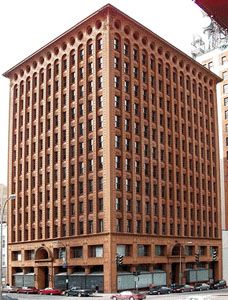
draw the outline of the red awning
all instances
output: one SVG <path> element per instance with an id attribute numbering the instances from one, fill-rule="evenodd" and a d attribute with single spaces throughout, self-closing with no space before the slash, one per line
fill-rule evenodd
<path id="1" fill-rule="evenodd" d="M 223 28 L 228 30 L 228 0 L 195 0 L 195 3 L 200 7 L 210 16 L 212 16 L 215 21 Z"/>

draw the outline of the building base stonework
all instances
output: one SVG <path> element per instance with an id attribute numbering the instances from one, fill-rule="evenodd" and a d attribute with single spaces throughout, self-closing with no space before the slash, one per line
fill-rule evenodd
<path id="1" fill-rule="evenodd" d="M 139 272 L 139 287 L 144 288 L 153 285 L 179 283 L 180 277 L 180 265 L 181 267 L 181 283 L 195 283 L 198 281 L 208 281 L 212 276 L 210 265 L 212 260 L 210 249 L 219 245 L 220 241 L 211 245 L 210 241 L 205 242 L 188 240 L 175 240 L 167 238 L 164 244 L 164 239 L 152 237 L 148 237 L 116 236 L 112 240 L 112 247 L 121 250 L 124 256 L 122 266 L 116 266 L 115 251 L 110 252 L 110 235 L 100 235 L 99 240 L 99 247 L 102 245 L 103 250 L 99 248 L 94 252 L 90 245 L 96 246 L 97 238 L 90 237 L 81 239 L 76 239 L 45 242 L 41 245 L 37 243 L 24 245 L 23 250 L 15 245 L 9 247 L 10 254 L 13 255 L 20 252 L 19 261 L 15 260 L 11 262 L 9 273 L 10 284 L 18 286 L 22 286 L 29 283 L 40 289 L 48 286 L 65 289 L 78 284 L 83 287 L 92 288 L 98 286 L 100 291 L 109 292 L 129 288 L 134 288 L 134 272 Z M 200 267 L 195 264 L 195 252 L 203 246 L 205 253 L 200 256 Z M 221 265 L 217 262 L 215 277 L 217 279 L 221 278 Z M 75 257 L 75 244 L 78 249 L 83 248 L 82 257 Z M 34 255 L 30 257 L 26 256 L 27 251 L 34 251 Z M 197 279 L 197 273 L 194 278 L 194 271 L 197 271 L 202 276 Z M 61 257 L 63 248 L 67 257 Z M 179 251 L 181 245 L 181 255 Z"/>

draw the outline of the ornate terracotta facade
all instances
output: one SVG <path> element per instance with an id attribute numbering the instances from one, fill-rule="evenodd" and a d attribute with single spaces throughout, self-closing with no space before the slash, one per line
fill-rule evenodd
<path id="1" fill-rule="evenodd" d="M 25 274 L 32 274 L 35 286 L 40 288 L 55 285 L 56 274 L 65 273 L 68 285 L 69 275 L 82 273 L 88 276 L 99 273 L 103 278 L 103 290 L 107 292 L 116 290 L 116 267 L 115 258 L 117 251 L 124 254 L 123 264 L 120 269 L 129 273 L 138 270 L 149 272 L 159 270 L 166 273 L 167 283 L 177 282 L 180 274 L 182 282 L 186 281 L 185 270 L 196 269 L 195 252 L 200 251 L 201 269 L 211 269 L 211 249 L 216 248 L 218 255 L 215 277 L 221 278 L 221 235 L 217 115 L 215 86 L 219 78 L 146 28 L 110 5 L 102 8 L 33 54 L 5 73 L 10 80 L 9 192 L 17 195 L 16 203 L 11 203 L 9 211 L 9 283 L 20 282 L 20 273 L 26 281 Z M 179 252 L 175 250 L 179 244 Z"/>

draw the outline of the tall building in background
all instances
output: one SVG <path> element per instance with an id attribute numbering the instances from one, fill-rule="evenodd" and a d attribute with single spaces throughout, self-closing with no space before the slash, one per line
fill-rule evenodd
<path id="1" fill-rule="evenodd" d="M 3 74 L 10 79 L 10 113 L 9 194 L 16 193 L 17 199 L 10 204 L 9 267 L 9 280 L 11 284 L 33 286 L 40 288 L 53 285 L 64 288 L 71 285 L 97 286 L 106 292 L 135 287 L 133 272 L 140 271 L 138 287 L 146 287 L 150 284 L 164 284 L 221 278 L 221 250 L 220 195 L 216 93 L 215 87 L 220 78 L 137 22 L 109 4 L 102 8 Z M 116 266 L 116 253 L 123 256 L 123 264 Z M 217 260 L 212 264 L 211 250 L 216 250 Z M 195 261 L 195 253 L 199 254 L 199 263 Z"/>
<path id="2" fill-rule="evenodd" d="M 204 30 L 206 36 L 194 39 L 193 44 L 194 48 L 192 52 L 194 58 L 196 59 L 206 67 L 211 70 L 222 78 L 222 82 L 217 87 L 219 132 L 220 156 L 221 191 L 222 213 L 222 226 L 223 256 L 223 278 L 228 280 L 228 2 L 225 0 L 220 1 L 204 0 L 198 0 L 194 1 L 206 12 L 207 21 Z"/>
<path id="3" fill-rule="evenodd" d="M 3 206 L 7 198 L 7 186 L 3 185 L 5 184 L 0 184 L 0 211 L 2 210 L 2 206 Z M 3 217 L 3 221 L 6 222 L 7 218 L 7 211 L 6 209 Z"/>
<path id="4" fill-rule="evenodd" d="M 222 78 L 222 82 L 218 84 L 217 89 L 219 131 L 220 157 L 221 189 L 222 211 L 222 222 L 223 244 L 223 275 L 224 279 L 228 280 L 228 35 L 224 35 L 214 21 L 212 19 L 210 23 L 205 29 L 207 36 L 203 44 L 207 46 L 200 50 L 199 44 L 196 43 L 193 53 L 196 54 L 195 57 L 199 62 Z"/>
<path id="5" fill-rule="evenodd" d="M 7 268 L 7 209 L 5 209 L 3 217 L 3 221 L 2 236 L 2 272 L 3 272 L 2 276 L 3 282 L 7 283 L 6 282 Z M 7 188 L 4 184 L 0 184 L 0 213 L 2 210 L 2 208 L 7 198 Z"/>

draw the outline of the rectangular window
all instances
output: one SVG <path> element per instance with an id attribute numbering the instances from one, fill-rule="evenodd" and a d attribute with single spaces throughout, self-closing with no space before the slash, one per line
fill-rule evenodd
<path id="1" fill-rule="evenodd" d="M 131 252 L 131 245 L 122 245 L 121 244 L 117 245 L 117 247 L 116 253 L 118 253 L 120 255 L 126 256 L 130 256 Z"/>
<path id="2" fill-rule="evenodd" d="M 121 144 L 121 137 L 116 135 L 115 138 L 115 148 L 120 148 Z"/>
<path id="3" fill-rule="evenodd" d="M 79 97 L 83 97 L 84 93 L 84 86 L 82 85 L 80 86 L 79 87 Z"/>
<path id="4" fill-rule="evenodd" d="M 126 228 L 128 233 L 132 232 L 132 220 L 128 219 L 127 222 L 127 228 Z"/>
<path id="5" fill-rule="evenodd" d="M 83 256 L 83 247 L 81 246 L 77 246 L 79 247 L 72 247 L 71 250 L 71 257 L 74 258 L 82 258 Z"/>
<path id="6" fill-rule="evenodd" d="M 225 112 L 225 119 L 228 120 L 228 110 L 226 111 Z"/>
<path id="7" fill-rule="evenodd" d="M 125 99 L 125 109 L 128 113 L 130 110 L 130 101 L 127 99 Z"/>
<path id="8" fill-rule="evenodd" d="M 130 92 L 130 82 L 126 80 L 125 79 L 124 86 L 124 90 L 127 94 L 128 93 Z"/>
<path id="9" fill-rule="evenodd" d="M 224 106 L 228 106 L 228 97 L 227 97 L 225 98 L 224 99 Z"/>
<path id="10" fill-rule="evenodd" d="M 89 56 L 93 54 L 93 44 L 89 44 L 88 47 L 88 54 Z"/>
<path id="11" fill-rule="evenodd" d="M 118 89 L 120 86 L 120 80 L 119 76 L 115 76 L 114 79 L 114 87 Z"/>
<path id="12" fill-rule="evenodd" d="M 119 190 L 121 189 L 121 177 L 116 177 L 116 189 Z"/>
<path id="13" fill-rule="evenodd" d="M 98 87 L 99 89 L 103 87 L 103 78 L 104 77 L 100 76 L 98 78 Z"/>
<path id="14" fill-rule="evenodd" d="M 79 234 L 83 234 L 84 230 L 84 226 L 83 228 L 84 224 L 83 226 L 83 221 L 80 221 L 79 224 Z"/>
<path id="15" fill-rule="evenodd" d="M 115 105 L 116 108 L 120 108 L 121 105 L 120 96 L 115 95 L 114 101 Z"/>
<path id="16" fill-rule="evenodd" d="M 121 198 L 116 198 L 116 211 L 117 211 L 121 210 Z"/>
<path id="17" fill-rule="evenodd" d="M 99 211 L 103 211 L 103 198 L 99 198 L 98 201 L 98 209 Z"/>
<path id="18" fill-rule="evenodd" d="M 88 222 L 88 233 L 93 233 L 93 222 L 94 221 L 90 220 Z"/>
<path id="19" fill-rule="evenodd" d="M 142 224 L 141 220 L 137 220 L 136 223 L 136 231 L 137 233 L 141 233 L 142 228 Z"/>
<path id="20" fill-rule="evenodd" d="M 207 247 L 205 246 L 200 246 L 199 249 L 199 254 L 202 256 L 207 255 Z"/>
<path id="21" fill-rule="evenodd" d="M 221 57 L 221 64 L 224 65 L 227 61 L 226 56 L 222 56 L 224 57 Z"/>
<path id="22" fill-rule="evenodd" d="M 84 49 L 81 49 L 79 52 L 79 60 L 83 60 L 84 56 Z"/>
<path id="23" fill-rule="evenodd" d="M 101 57 L 99 57 L 97 61 L 97 65 L 98 69 L 101 69 L 103 64 L 103 58 Z"/>
<path id="24" fill-rule="evenodd" d="M 103 43 L 102 38 L 99 38 L 97 41 L 97 50 L 102 50 Z"/>
<path id="25" fill-rule="evenodd" d="M 226 85 L 223 85 L 223 92 L 224 94 L 228 94 L 228 84 L 224 84 Z"/>
<path id="26" fill-rule="evenodd" d="M 155 255 L 158 256 L 164 256 L 165 254 L 165 246 L 163 245 L 155 245 Z"/>
<path id="27" fill-rule="evenodd" d="M 134 96 L 137 97 L 139 96 L 139 86 L 138 85 L 134 85 Z"/>
<path id="28" fill-rule="evenodd" d="M 98 99 L 98 106 L 99 108 L 103 108 L 103 96 L 99 96 Z"/>
<path id="29" fill-rule="evenodd" d="M 114 50 L 119 50 L 119 39 L 115 37 L 114 40 Z"/>
<path id="30" fill-rule="evenodd" d="M 138 69 L 139 68 L 135 67 L 133 69 L 134 78 L 136 78 L 137 80 L 138 76 Z"/>
<path id="31" fill-rule="evenodd" d="M 121 120 L 120 116 L 117 116 L 116 114 L 115 119 L 115 128 L 119 128 L 120 126 Z"/>
<path id="32" fill-rule="evenodd" d="M 124 72 L 125 74 L 129 74 L 129 63 L 125 62 L 124 63 Z"/>
<path id="33" fill-rule="evenodd" d="M 138 49 L 134 48 L 133 51 L 133 56 L 134 60 L 138 61 Z"/>
<path id="34" fill-rule="evenodd" d="M 118 218 L 116 220 L 116 230 L 117 232 L 121 232 L 122 230 L 122 220 Z"/>
<path id="35" fill-rule="evenodd" d="M 224 71 L 222 74 L 222 76 L 223 80 L 227 80 L 228 78 L 228 71 Z"/>
<path id="36" fill-rule="evenodd" d="M 124 55 L 129 56 L 129 45 L 125 43 L 124 44 Z"/>
<path id="37" fill-rule="evenodd" d="M 93 63 L 91 62 L 89 63 L 88 64 L 88 73 L 91 74 L 93 73 Z M 83 68 L 80 68 L 80 71 L 82 69 L 81 73 L 82 72 L 81 74 L 80 72 L 81 77 L 79 78 L 83 78 Z"/>
<path id="38" fill-rule="evenodd" d="M 103 219 L 98 219 L 98 232 L 103 232 L 104 230 L 104 223 Z"/>
<path id="39" fill-rule="evenodd" d="M 114 57 L 114 67 L 115 69 L 119 69 L 119 58 L 118 57 Z"/>
<path id="40" fill-rule="evenodd" d="M 213 62 L 209 62 L 208 64 L 208 68 L 210 71 L 213 67 Z"/>
<path id="41" fill-rule="evenodd" d="M 150 254 L 150 245 L 138 245 L 137 248 L 137 255 L 140 256 L 149 256 Z"/>

